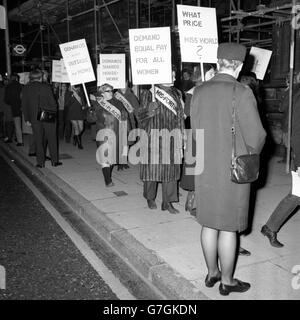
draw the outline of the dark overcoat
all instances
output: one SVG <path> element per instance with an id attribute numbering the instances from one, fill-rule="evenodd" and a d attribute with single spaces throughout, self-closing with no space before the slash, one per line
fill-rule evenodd
<path id="1" fill-rule="evenodd" d="M 174 141 L 171 141 L 170 146 L 170 164 L 164 164 L 163 162 L 162 143 L 156 144 L 154 138 L 152 143 L 150 136 L 151 132 L 151 129 L 166 129 L 170 132 L 174 129 L 179 129 L 181 133 L 183 133 L 184 127 L 184 113 L 179 91 L 175 88 L 160 85 L 159 87 L 168 93 L 176 101 L 176 115 L 159 101 L 155 101 L 159 104 L 156 113 L 147 123 L 145 130 L 148 134 L 148 164 L 141 164 L 140 171 L 140 178 L 144 181 L 149 181 L 168 182 L 180 180 L 180 164 L 176 164 L 174 161 Z M 152 94 L 150 90 L 144 95 L 141 105 L 142 108 L 148 108 L 150 103 L 152 100 Z M 155 164 L 151 163 L 152 152 L 158 152 L 159 163 Z"/>
<path id="2" fill-rule="evenodd" d="M 47 110 L 57 111 L 57 104 L 54 97 L 53 93 L 49 84 L 36 81 L 32 81 L 23 87 L 22 94 L 22 109 L 24 116 L 24 120 L 33 123 L 39 123 L 37 116 L 39 108 Z"/>
<path id="3" fill-rule="evenodd" d="M 19 82 L 14 80 L 15 81 L 12 81 L 6 86 L 5 91 L 5 98 L 4 98 L 6 103 L 11 106 L 13 117 L 21 117 L 22 113 L 21 112 L 21 96 L 22 86 Z"/>
<path id="4" fill-rule="evenodd" d="M 219 230 L 234 232 L 246 230 L 248 223 L 248 215 L 250 184 L 238 184 L 231 182 L 230 172 L 232 141 L 231 137 L 233 88 L 236 83 L 236 107 L 238 120 L 236 142 L 238 155 L 247 153 L 245 143 L 252 152 L 259 153 L 263 146 L 266 134 L 262 126 L 258 112 L 255 98 L 250 88 L 239 83 L 231 75 L 219 73 L 212 79 L 195 89 L 191 104 L 191 117 L 192 129 L 204 129 L 204 169 L 202 173 L 195 176 L 195 185 L 197 208 L 197 220 L 203 226 Z M 241 134 L 244 136 L 244 144 Z"/>

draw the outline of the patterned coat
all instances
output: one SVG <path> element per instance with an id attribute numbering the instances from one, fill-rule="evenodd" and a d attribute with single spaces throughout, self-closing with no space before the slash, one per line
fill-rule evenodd
<path id="1" fill-rule="evenodd" d="M 236 107 L 237 113 L 236 138 L 237 155 L 247 154 L 245 143 L 252 152 L 259 153 L 264 144 L 266 134 L 260 120 L 255 98 L 250 88 L 237 82 L 235 78 L 227 74 L 217 74 L 214 78 L 195 89 L 191 104 L 191 119 L 192 129 L 204 129 L 204 169 L 202 173 L 195 176 L 195 190 L 198 222 L 203 226 L 225 231 L 244 231 L 248 225 L 248 213 L 250 189 L 250 184 L 237 184 L 231 181 L 230 176 L 232 137 L 231 138 L 233 88 L 236 84 Z"/>
<path id="2" fill-rule="evenodd" d="M 163 164 L 163 160 L 162 143 L 155 143 L 156 139 L 153 139 L 153 144 L 151 147 L 151 139 L 150 134 L 152 129 L 166 129 L 170 132 L 174 129 L 179 129 L 181 133 L 183 133 L 184 127 L 184 113 L 180 93 L 176 88 L 159 85 L 157 87 L 161 88 L 171 96 L 175 100 L 176 104 L 175 108 L 177 115 L 176 115 L 159 101 L 155 101 L 159 104 L 155 115 L 147 123 L 145 128 L 144 128 L 148 135 L 148 164 L 141 164 L 140 169 L 140 178 L 144 181 L 152 181 L 165 182 L 176 181 L 180 179 L 180 164 L 174 163 L 174 141 L 171 139 L 170 148 L 170 164 Z M 141 108 L 148 108 L 152 100 L 152 95 L 151 91 L 148 91 L 143 97 L 141 103 Z M 151 164 L 151 158 L 154 154 L 158 154 L 158 164 Z M 182 134 L 180 134 L 180 139 L 182 139 Z M 179 152 L 178 147 L 175 151 Z"/>

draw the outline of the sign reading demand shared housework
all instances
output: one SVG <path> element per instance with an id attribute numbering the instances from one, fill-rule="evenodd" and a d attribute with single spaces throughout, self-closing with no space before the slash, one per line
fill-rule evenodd
<path id="1" fill-rule="evenodd" d="M 130 50 L 132 73 L 133 84 L 137 85 L 146 84 L 151 84 L 172 83 L 171 47 L 170 34 L 170 27 L 161 27 L 159 28 L 151 28 L 131 29 L 129 30 Z"/>
<path id="2" fill-rule="evenodd" d="M 254 72 L 259 80 L 263 80 L 269 63 L 272 53 L 272 51 L 255 47 L 252 47 L 250 51 L 250 56 L 254 57 L 253 58 L 253 66 L 251 71 Z"/>
<path id="3" fill-rule="evenodd" d="M 78 40 L 62 44 L 59 45 L 70 81 L 71 85 L 81 84 L 84 83 L 94 81 L 95 77 L 88 50 L 85 39 Z"/>
<path id="4" fill-rule="evenodd" d="M 125 88 L 126 84 L 125 73 L 125 54 L 100 54 L 99 57 L 100 64 L 98 65 L 97 72 L 97 85 L 99 86 L 103 84 L 107 83 L 117 89 Z"/>
<path id="5" fill-rule="evenodd" d="M 200 7 L 183 5 L 177 5 L 178 23 L 180 41 L 181 57 L 182 62 L 190 62 L 215 63 L 217 60 L 218 36 L 217 27 L 216 12 L 215 8 Z"/>

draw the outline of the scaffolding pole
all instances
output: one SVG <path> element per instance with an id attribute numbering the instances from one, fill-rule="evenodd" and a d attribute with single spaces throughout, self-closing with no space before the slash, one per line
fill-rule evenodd
<path id="1" fill-rule="evenodd" d="M 98 64 L 98 27 L 97 23 L 98 23 L 97 15 L 99 8 L 97 4 L 97 0 L 94 0 L 94 30 L 95 36 L 94 34 L 95 44 L 95 56 L 96 68 Z"/>
<path id="2" fill-rule="evenodd" d="M 9 77 L 11 74 L 11 67 L 10 50 L 9 32 L 9 27 L 7 11 L 7 0 L 3 0 L 3 4 L 5 9 L 6 20 L 5 37 L 5 41 L 6 55 L 6 59 L 7 73 Z"/>
<path id="3" fill-rule="evenodd" d="M 288 141 L 287 150 L 286 169 L 286 173 L 290 173 L 291 148 L 291 140 L 292 118 L 293 95 L 294 64 L 295 44 L 295 27 L 293 23 L 291 23 L 291 33 L 290 54 L 290 73 L 289 77 L 290 81 L 289 90 L 289 102 L 288 123 Z M 292 10 L 292 21 L 296 16 L 297 12 L 296 7 L 296 0 L 293 0 L 292 5 L 293 3 Z"/>

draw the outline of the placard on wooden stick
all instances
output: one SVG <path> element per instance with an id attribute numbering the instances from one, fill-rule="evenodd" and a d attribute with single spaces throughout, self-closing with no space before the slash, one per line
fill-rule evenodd
<path id="1" fill-rule="evenodd" d="M 162 27 L 160 28 L 151 28 L 131 29 L 129 30 L 130 50 L 132 77 L 133 84 L 137 85 L 148 84 L 153 84 L 172 83 L 171 47 L 170 34 L 170 27 Z"/>

